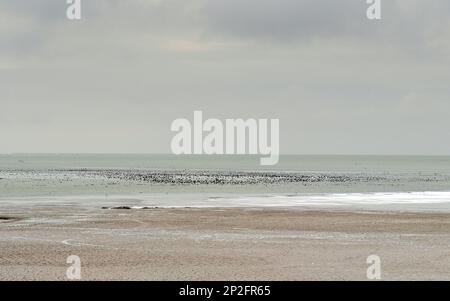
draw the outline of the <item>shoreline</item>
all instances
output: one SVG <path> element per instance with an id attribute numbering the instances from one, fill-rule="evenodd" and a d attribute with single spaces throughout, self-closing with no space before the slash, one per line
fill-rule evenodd
<path id="1" fill-rule="evenodd" d="M 404 212 L 415 213 L 450 213 L 450 190 L 436 191 L 359 192 L 315 193 L 263 193 L 259 194 L 194 192 L 121 194 L 89 194 L 81 195 L 77 194 L 37 196 L 0 197 L 0 213 L 3 208 L 24 208 L 30 210 L 35 207 L 44 206 L 71 206 L 94 210 L 101 209 L 115 209 L 119 208 L 133 210 L 160 209 L 174 209 L 193 208 L 209 210 L 220 208 L 235 209 L 249 209 L 253 208 L 302 210 L 366 212 L 400 213 Z"/>
<path id="2" fill-rule="evenodd" d="M 2 209 L 1 216 L 13 219 L 0 222 L 0 280 L 65 280 L 66 259 L 70 255 L 77 255 L 81 258 L 82 280 L 366 280 L 367 257 L 374 254 L 381 257 L 382 280 L 450 280 L 450 250 L 450 213 L 349 211 L 281 208 L 162 208 L 143 210 L 107 210 L 53 205 L 40 207 Z"/>

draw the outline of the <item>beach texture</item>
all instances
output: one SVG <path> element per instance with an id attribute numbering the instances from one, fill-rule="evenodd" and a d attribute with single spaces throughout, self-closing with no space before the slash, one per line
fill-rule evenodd
<path id="1" fill-rule="evenodd" d="M 76 206 L 48 206 L 4 209 L 0 221 L 0 280 L 66 280 L 67 256 L 76 255 L 81 259 L 81 280 L 367 280 L 366 271 L 369 266 L 366 262 L 368 255 L 378 255 L 381 260 L 382 280 L 450 280 L 450 214 L 443 213 L 359 212 L 315 210 L 252 208 L 226 208 L 202 209 L 198 208 L 158 209 L 89 209 Z"/>

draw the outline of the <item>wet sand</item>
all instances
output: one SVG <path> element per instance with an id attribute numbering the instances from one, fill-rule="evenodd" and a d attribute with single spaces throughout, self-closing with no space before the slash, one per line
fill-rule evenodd
<path id="1" fill-rule="evenodd" d="M 424 213 L 346 212 L 321 210 L 279 209 L 197 209 L 193 208 L 171 209 L 112 210 L 81 208 L 75 205 L 51 206 L 16 207 L 0 210 L 0 280 L 66 280 L 67 258 L 71 254 L 81 258 L 82 280 L 366 280 L 367 256 L 374 254 L 381 258 L 382 280 L 450 280 L 450 214 Z"/>

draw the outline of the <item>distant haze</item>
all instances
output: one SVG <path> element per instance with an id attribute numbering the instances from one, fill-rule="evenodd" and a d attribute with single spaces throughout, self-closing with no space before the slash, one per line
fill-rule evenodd
<path id="1" fill-rule="evenodd" d="M 176 118 L 193 118 L 193 110 L 202 110 L 206 118 L 280 118 L 280 152 L 286 154 L 399 154 L 450 155 L 450 0 L 382 0 L 382 21 L 369 21 L 366 17 L 366 0 L 127 0 L 108 0 L 82 1 L 82 20 L 75 22 L 66 20 L 66 1 L 0 0 L 0 153 L 22 152 L 152 153 L 170 153 L 171 123 Z"/>

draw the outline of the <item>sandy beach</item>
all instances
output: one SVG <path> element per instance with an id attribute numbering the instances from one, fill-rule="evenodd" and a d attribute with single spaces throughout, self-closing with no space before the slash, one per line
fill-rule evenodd
<path id="1" fill-rule="evenodd" d="M 202 209 L 198 208 L 129 210 L 81 208 L 75 205 L 58 206 L 50 205 L 3 209 L 0 221 L 0 280 L 66 280 L 67 260 L 68 255 L 77 255 L 81 258 L 82 280 L 366 280 L 367 256 L 374 254 L 381 257 L 382 280 L 450 280 L 450 213 L 350 212 L 320 210 L 252 208 Z"/>

